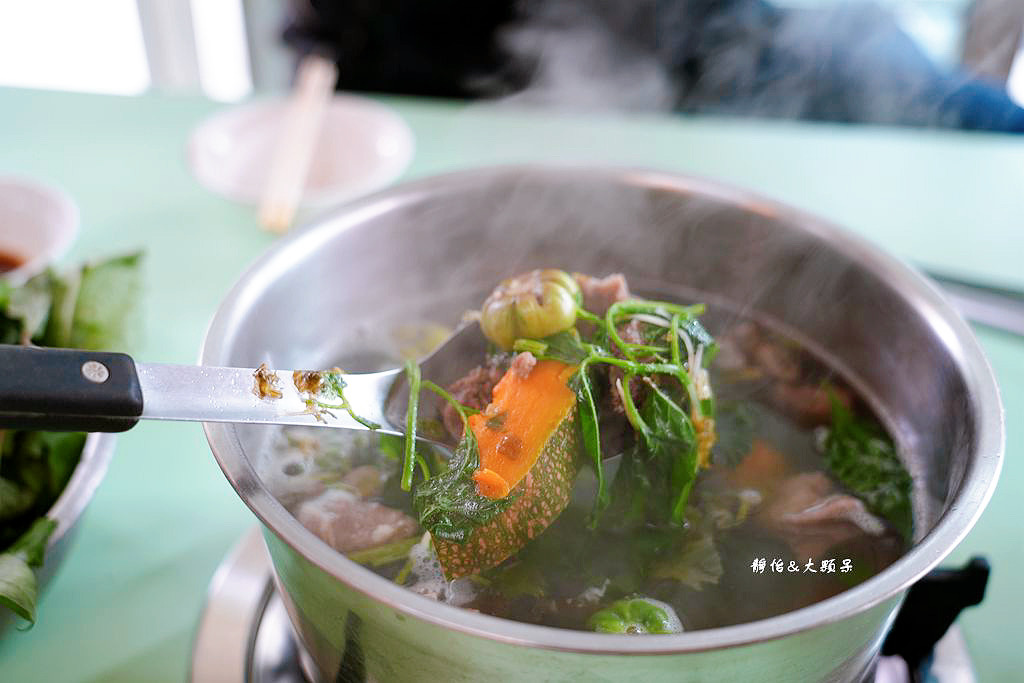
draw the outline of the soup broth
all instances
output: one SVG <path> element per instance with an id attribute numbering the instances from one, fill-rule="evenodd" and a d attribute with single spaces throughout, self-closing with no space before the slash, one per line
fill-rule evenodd
<path id="1" fill-rule="evenodd" d="M 610 503 L 597 514 L 593 503 L 599 483 L 594 468 L 579 460 L 566 507 L 526 543 L 496 565 L 453 578 L 440 561 L 410 496 L 401 486 L 402 439 L 368 433 L 293 427 L 282 429 L 260 469 L 265 483 L 305 526 L 334 548 L 381 575 L 423 595 L 469 609 L 519 621 L 572 629 L 662 633 L 712 628 L 772 617 L 836 595 L 881 571 L 907 550 L 912 534 L 909 479 L 882 424 L 846 382 L 812 354 L 755 322 L 721 316 L 710 324 L 722 323 L 718 354 L 708 367 L 715 400 L 715 438 L 706 467 L 699 467 L 679 520 L 663 519 L 643 494 L 643 457 L 631 455 L 638 438 L 621 412 L 602 407 L 600 438 L 603 477 L 609 483 Z M 446 453 L 421 446 L 422 468 L 437 472 L 445 467 Z M 668 626 L 648 628 L 641 611 L 656 606 Z M 443 415 L 421 415 L 421 426 L 439 428 Z"/>

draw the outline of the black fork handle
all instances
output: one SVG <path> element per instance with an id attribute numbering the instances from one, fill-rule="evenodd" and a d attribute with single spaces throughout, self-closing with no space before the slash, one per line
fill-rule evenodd
<path id="1" fill-rule="evenodd" d="M 143 397 L 134 361 L 130 356 L 121 353 L 0 345 L 0 428 L 38 429 L 52 431 L 79 431 L 120 432 L 129 429 L 136 424 L 143 410 Z"/>

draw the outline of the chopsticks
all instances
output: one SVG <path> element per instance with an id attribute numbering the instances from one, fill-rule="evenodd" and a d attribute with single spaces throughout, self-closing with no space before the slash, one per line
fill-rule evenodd
<path id="1" fill-rule="evenodd" d="M 334 62 L 316 55 L 304 57 L 299 66 L 295 86 L 289 99 L 259 207 L 259 219 L 264 228 L 282 235 L 290 228 L 300 201 L 327 106 L 331 98 L 337 77 L 337 68 Z"/>

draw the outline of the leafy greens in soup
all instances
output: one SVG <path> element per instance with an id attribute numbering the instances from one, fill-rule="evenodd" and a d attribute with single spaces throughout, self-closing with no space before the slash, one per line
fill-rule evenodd
<path id="1" fill-rule="evenodd" d="M 904 551 L 912 533 L 911 483 L 890 438 L 845 384 L 807 352 L 749 321 L 734 326 L 717 342 L 699 321 L 705 307 L 633 297 L 622 275 L 598 278 L 540 269 L 505 281 L 487 299 L 476 317 L 492 348 L 477 366 L 449 387 L 438 387 L 409 362 L 410 396 L 406 438 L 292 428 L 283 431 L 266 477 L 271 488 L 307 527 L 340 552 L 418 593 L 486 613 L 532 623 L 605 632 L 660 634 L 742 623 L 782 613 L 834 595 L 880 571 Z M 449 460 L 414 439 L 416 432 L 442 425 L 455 447 Z M 446 403 L 441 415 L 418 414 L 422 391 L 437 393 Z"/>

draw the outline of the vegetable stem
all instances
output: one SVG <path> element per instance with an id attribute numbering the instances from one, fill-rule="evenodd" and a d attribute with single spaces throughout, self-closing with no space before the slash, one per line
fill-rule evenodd
<path id="1" fill-rule="evenodd" d="M 679 342 L 679 326 L 680 316 L 678 313 L 673 315 L 670 325 L 670 341 L 671 355 L 673 364 L 681 366 L 682 364 Z"/>
<path id="2" fill-rule="evenodd" d="M 357 415 L 349 402 L 344 395 L 344 390 L 347 385 L 340 373 L 337 370 L 324 374 L 324 381 L 328 389 L 333 392 L 341 402 L 337 404 L 329 404 L 316 399 L 307 400 L 307 406 L 311 411 L 313 404 L 320 410 L 329 409 L 344 410 L 356 421 L 371 431 L 379 430 L 382 425 Z M 314 413 L 314 417 L 317 417 L 319 421 L 324 421 L 318 413 Z"/>
<path id="3" fill-rule="evenodd" d="M 349 553 L 347 556 L 350 560 L 359 564 L 377 567 L 399 561 L 406 558 L 411 550 L 421 540 L 416 535 L 382 545 Z"/>
<path id="4" fill-rule="evenodd" d="M 527 339 L 517 339 L 513 345 L 513 351 L 520 352 L 529 352 L 536 356 L 544 355 L 548 348 L 548 344 L 540 341 Z"/>
<path id="5" fill-rule="evenodd" d="M 616 328 L 616 317 L 620 308 L 625 302 L 616 302 L 611 305 L 608 310 L 605 317 L 605 330 L 609 337 L 627 359 L 636 362 L 636 356 L 628 347 L 626 343 L 619 334 Z"/>
<path id="6" fill-rule="evenodd" d="M 626 416 L 635 431 L 641 434 L 649 434 L 650 430 L 648 426 L 642 418 L 639 413 L 632 398 L 632 393 L 629 388 L 630 382 L 634 376 L 631 372 L 626 372 L 623 378 L 616 380 L 616 389 L 621 397 Z"/>
<path id="7" fill-rule="evenodd" d="M 416 456 L 415 447 L 418 405 L 421 382 L 421 372 L 419 366 L 415 361 L 409 360 L 406 364 L 405 368 L 409 386 L 409 398 L 406 416 L 406 432 L 405 449 L 401 480 L 401 489 L 408 492 L 411 488 Z M 425 476 L 429 477 L 429 469 Z"/>

